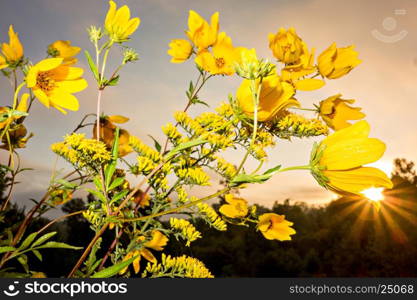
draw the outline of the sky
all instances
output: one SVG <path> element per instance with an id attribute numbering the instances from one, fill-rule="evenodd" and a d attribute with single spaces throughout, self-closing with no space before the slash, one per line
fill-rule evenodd
<path id="1" fill-rule="evenodd" d="M 152 141 L 147 135 L 162 139 L 161 126 L 170 121 L 174 111 L 183 109 L 186 103 L 185 92 L 189 81 L 198 77 L 192 60 L 182 64 L 171 64 L 166 53 L 170 39 L 185 38 L 184 31 L 187 27 L 188 10 L 193 9 L 207 19 L 217 10 L 220 14 L 220 29 L 232 37 L 234 45 L 257 49 L 258 56 L 273 60 L 268 44 L 267 33 L 274 33 L 281 27 L 294 27 L 302 39 L 319 54 L 333 42 L 342 47 L 354 44 L 363 62 L 348 75 L 338 80 L 329 80 L 323 89 L 296 95 L 305 108 L 339 92 L 346 99 L 356 99 L 356 105 L 362 107 L 371 126 L 371 137 L 376 137 L 387 143 L 387 150 L 379 165 L 388 171 L 393 158 L 401 157 L 417 161 L 417 121 L 417 32 L 417 0 L 353 0 L 349 1 L 333 0 L 229 0 L 190 0 L 118 0 L 118 4 L 129 4 L 132 16 L 140 16 L 141 24 L 129 45 L 139 52 L 141 60 L 122 69 L 120 85 L 105 90 L 103 97 L 103 111 L 107 114 L 121 114 L 131 119 L 124 127 L 151 145 Z M 74 45 L 93 51 L 85 29 L 91 25 L 101 26 L 108 8 L 107 0 L 1 0 L 0 23 L 0 41 L 6 42 L 9 23 L 13 24 L 25 48 L 25 54 L 34 63 L 44 58 L 47 45 L 56 40 L 71 40 Z M 15 199 L 27 203 L 28 199 L 39 197 L 48 185 L 55 156 L 50 150 L 50 144 L 61 140 L 66 133 L 71 132 L 85 114 L 94 113 L 97 93 L 92 77 L 87 71 L 85 77 L 90 83 L 88 89 L 78 94 L 80 110 L 64 116 L 55 110 L 45 108 L 37 101 L 26 122 L 27 126 L 35 135 L 21 154 L 24 165 L 36 169 L 20 176 Z M 263 185 L 252 185 L 240 194 L 250 201 L 270 206 L 276 201 L 282 201 L 287 198 L 312 204 L 325 204 L 335 196 L 319 186 L 308 172 L 296 171 L 279 174 Z M 314 139 L 294 140 L 290 142 L 282 141 L 271 151 L 265 169 L 281 164 L 285 166 L 303 165 L 307 163 Z M 213 78 L 200 93 L 201 98 L 209 103 L 212 109 L 227 98 L 228 93 L 234 94 L 241 81 L 237 76 Z M 0 79 L 1 105 L 10 105 L 12 92 L 7 80 Z M 237 163 L 244 153 L 227 153 L 225 157 Z M 118 49 L 109 54 L 113 62 L 118 62 L 121 54 Z M 86 68 L 86 60 L 81 53 L 79 57 L 79 66 Z M 68 169 L 68 165 L 60 159 L 58 168 Z M 193 108 L 192 115 L 202 112 L 206 108 Z M 195 193 L 202 196 L 209 191 L 198 189 Z M 4 151 L 0 156 L 3 163 L 7 156 Z M 250 162 L 249 169 L 256 164 Z"/>

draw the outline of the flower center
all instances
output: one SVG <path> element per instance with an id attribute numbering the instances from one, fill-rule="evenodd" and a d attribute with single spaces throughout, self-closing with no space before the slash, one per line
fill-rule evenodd
<path id="1" fill-rule="evenodd" d="M 218 68 L 222 68 L 225 64 L 225 62 L 224 58 L 223 58 L 219 57 L 221 58 L 216 58 L 215 61 L 216 65 Z"/>
<path id="2" fill-rule="evenodd" d="M 51 91 L 56 85 L 55 86 L 55 81 L 53 80 L 48 72 L 39 72 L 37 76 L 37 86 L 44 91 L 47 92 Z"/>

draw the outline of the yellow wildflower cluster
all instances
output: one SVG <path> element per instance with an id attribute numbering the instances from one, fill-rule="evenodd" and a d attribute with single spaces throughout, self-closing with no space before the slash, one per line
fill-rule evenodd
<path id="1" fill-rule="evenodd" d="M 199 203 L 195 206 L 197 206 L 198 210 L 199 213 L 204 216 L 207 221 L 211 226 L 217 230 L 222 231 L 226 231 L 227 229 L 227 225 L 213 208 L 209 205 L 205 203 Z"/>
<path id="2" fill-rule="evenodd" d="M 163 253 L 161 259 L 161 263 L 148 263 L 145 271 L 143 274 L 143 278 L 148 276 L 152 278 L 159 277 L 174 277 L 197 278 L 212 278 L 214 277 L 211 273 L 202 262 L 197 259 L 185 255 L 178 257 L 172 257 Z"/>
<path id="3" fill-rule="evenodd" d="M 52 151 L 61 156 L 77 167 L 80 168 L 89 167 L 96 170 L 100 166 L 110 161 L 112 157 L 110 152 L 107 150 L 106 146 L 103 142 L 92 139 L 86 139 L 84 134 L 80 134 L 74 133 L 65 137 L 64 142 L 61 142 L 53 144 L 51 146 Z"/>
<path id="4" fill-rule="evenodd" d="M 172 218 L 170 218 L 170 226 L 173 231 L 179 234 L 182 238 L 186 240 L 186 246 L 190 246 L 190 243 L 202 237 L 200 232 L 196 230 L 196 228 L 188 221 L 184 219 Z"/>
<path id="5" fill-rule="evenodd" d="M 271 128 L 271 132 L 280 137 L 281 138 L 300 137 L 307 137 L 325 135 L 328 133 L 328 127 L 319 120 L 317 119 L 309 119 L 297 114 L 289 113 L 283 117 L 275 121 Z"/>
<path id="6" fill-rule="evenodd" d="M 216 170 L 221 174 L 228 179 L 230 179 L 234 176 L 235 176 L 237 171 L 236 167 L 232 164 L 228 162 L 223 158 L 218 156 L 215 156 L 216 166 Z"/>
<path id="7" fill-rule="evenodd" d="M 231 123 L 227 120 L 214 113 L 204 113 L 194 119 L 190 117 L 187 113 L 181 111 L 174 114 L 176 121 L 188 132 L 194 137 L 198 137 L 206 140 L 214 147 L 218 149 L 225 149 L 233 144 L 234 132 L 230 129 L 232 129 Z"/>
<path id="8" fill-rule="evenodd" d="M 181 168 L 176 170 L 176 173 L 179 178 L 184 180 L 191 184 L 201 185 L 203 186 L 207 186 L 211 185 L 210 181 L 210 177 L 201 169 L 203 168 L 195 167 L 193 168 Z"/>
<path id="9" fill-rule="evenodd" d="M 154 162 L 159 162 L 162 158 L 160 153 L 142 142 L 139 138 L 131 135 L 129 138 L 129 146 L 131 146 L 135 152 L 136 152 L 141 156 L 145 157 L 153 161 Z"/>
<path id="10" fill-rule="evenodd" d="M 168 137 L 171 142 L 175 145 L 179 144 L 180 139 L 181 141 L 182 135 L 178 130 L 176 126 L 175 126 L 171 123 L 167 123 L 166 125 L 162 127 L 162 130 L 164 134 Z"/>

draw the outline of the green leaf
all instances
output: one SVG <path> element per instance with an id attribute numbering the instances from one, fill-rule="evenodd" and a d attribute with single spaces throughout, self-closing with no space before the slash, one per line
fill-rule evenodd
<path id="1" fill-rule="evenodd" d="M 117 177 L 110 185 L 108 189 L 108 191 L 110 191 L 124 183 L 124 178 L 122 177 Z"/>
<path id="2" fill-rule="evenodd" d="M 112 201 L 111 199 L 110 204 L 119 200 L 125 196 L 130 191 L 128 190 L 124 190 L 120 192 L 113 196 Z"/>
<path id="3" fill-rule="evenodd" d="M 281 167 L 281 165 L 278 165 L 274 167 L 269 169 L 263 173 L 264 175 L 274 173 L 278 171 Z"/>
<path id="4" fill-rule="evenodd" d="M 106 190 L 108 190 L 111 181 L 114 173 L 116 169 L 118 156 L 119 140 L 119 129 L 117 126 L 115 134 L 115 137 L 112 149 L 112 161 L 105 169 L 105 176 Z"/>
<path id="5" fill-rule="evenodd" d="M 168 160 L 170 159 L 178 153 L 183 150 L 194 147 L 195 146 L 203 144 L 207 142 L 206 140 L 198 139 L 183 143 L 179 145 L 173 149 L 168 153 L 165 155 L 165 159 Z"/>
<path id="6" fill-rule="evenodd" d="M 41 253 L 37 250 L 32 250 L 33 254 L 41 261 L 42 261 L 42 257 Z"/>
<path id="7" fill-rule="evenodd" d="M 158 141 L 152 136 L 150 135 L 148 135 L 154 142 L 155 149 L 159 152 L 160 152 L 162 148 Z"/>
<path id="8" fill-rule="evenodd" d="M 0 254 L 7 252 L 11 252 L 16 250 L 16 248 L 11 246 L 2 246 L 4 247 L 0 247 Z"/>
<path id="9" fill-rule="evenodd" d="M 117 85 L 120 78 L 120 75 L 116 75 L 118 76 L 112 77 L 109 81 L 108 79 L 105 83 L 106 86 L 115 86 Z"/>
<path id="10" fill-rule="evenodd" d="M 57 248 L 68 249 L 79 250 L 84 248 L 82 247 L 78 247 L 69 245 L 65 243 L 60 242 L 56 242 L 53 241 L 49 242 L 48 242 L 42 245 L 37 247 L 37 249 L 50 248 Z"/>
<path id="11" fill-rule="evenodd" d="M 84 52 L 87 59 L 88 64 L 93 74 L 95 79 L 99 82 L 99 74 L 97 68 L 97 67 L 93 61 L 91 57 L 91 56 L 87 50 L 84 51 Z"/>
<path id="12" fill-rule="evenodd" d="M 63 179 L 57 179 L 56 182 L 57 183 L 61 185 L 66 188 L 70 189 L 74 189 L 78 186 L 76 185 L 71 183 Z"/>
<path id="13" fill-rule="evenodd" d="M 86 191 L 87 191 L 97 197 L 97 198 L 103 202 L 106 202 L 107 201 L 104 195 L 101 193 L 95 190 L 91 189 L 86 189 Z"/>
<path id="14" fill-rule="evenodd" d="M 95 185 L 97 190 L 101 190 L 102 188 L 102 184 L 100 176 L 98 176 L 98 175 L 94 177 L 93 180 L 93 181 Z"/>
<path id="15" fill-rule="evenodd" d="M 42 236 L 38 239 L 32 244 L 32 248 L 42 244 L 52 237 L 58 233 L 56 232 L 52 232 L 48 233 Z"/>
<path id="16" fill-rule="evenodd" d="M 33 232 L 35 233 L 30 234 L 21 244 L 18 249 L 20 250 L 24 250 L 25 249 L 33 242 L 36 237 L 38 233 L 37 232 Z"/>
<path id="17" fill-rule="evenodd" d="M 29 272 L 28 259 L 26 255 L 24 254 L 21 255 L 17 257 L 18 262 L 22 265 L 26 273 L 28 273 Z"/>
<path id="18" fill-rule="evenodd" d="M 108 278 L 113 276 L 117 274 L 126 267 L 130 265 L 137 257 L 138 256 L 136 256 L 126 260 L 114 265 L 100 271 L 92 275 L 91 278 Z"/>
<path id="19" fill-rule="evenodd" d="M 230 183 L 232 187 L 238 186 L 242 184 L 249 183 L 262 183 L 266 181 L 272 177 L 274 175 L 271 173 L 267 174 L 257 175 L 244 174 L 240 174 L 234 177 Z"/>

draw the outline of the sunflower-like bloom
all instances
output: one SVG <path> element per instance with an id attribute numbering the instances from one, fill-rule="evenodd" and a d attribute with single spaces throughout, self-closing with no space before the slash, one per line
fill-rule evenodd
<path id="1" fill-rule="evenodd" d="M 284 215 L 280 215 L 273 213 L 266 213 L 259 216 L 259 221 L 257 226 L 258 230 L 262 233 L 265 238 L 269 240 L 277 240 L 282 241 L 291 240 L 291 235 L 293 235 L 297 232 L 291 227 L 293 223 L 286 220 Z"/>
<path id="2" fill-rule="evenodd" d="M 382 156 L 385 151 L 386 147 L 384 143 L 378 139 L 372 138 L 368 138 L 370 127 L 366 121 L 362 120 L 350 126 L 340 130 L 327 137 L 318 145 L 313 148 L 310 164 L 312 169 L 312 174 L 321 185 L 337 193 L 342 194 L 350 193 L 360 195 L 362 191 L 372 187 L 379 187 L 392 188 L 393 184 L 384 172 L 376 168 L 362 166 L 376 161 Z"/>
<path id="3" fill-rule="evenodd" d="M 341 48 L 337 48 L 336 43 L 334 43 L 328 48 L 322 52 L 318 58 L 318 67 L 320 74 L 329 79 L 336 79 L 343 76 L 347 74 L 355 67 L 361 63 L 361 60 L 358 59 L 358 52 L 354 50 L 354 45 L 350 46 Z"/>
<path id="4" fill-rule="evenodd" d="M 220 207 L 219 212 L 227 217 L 232 218 L 241 218 L 245 217 L 248 213 L 248 204 L 246 200 L 241 198 L 237 198 L 235 197 L 231 194 L 227 194 L 225 197 L 225 201 L 229 204 L 225 204 Z"/>
<path id="5" fill-rule="evenodd" d="M 214 45 L 217 39 L 219 27 L 219 13 L 217 12 L 212 15 L 210 24 L 200 16 L 197 12 L 191 10 L 189 11 L 188 26 L 189 27 L 186 34 L 190 40 L 200 51 L 206 49 L 211 46 Z"/>
<path id="6" fill-rule="evenodd" d="M 80 52 L 81 48 L 79 47 L 71 46 L 71 42 L 69 41 L 58 40 L 48 46 L 48 48 L 47 52 L 50 56 L 54 57 L 63 58 L 63 62 L 70 65 L 74 64 L 77 62 L 77 58 L 74 57 Z"/>
<path id="7" fill-rule="evenodd" d="M 361 112 L 361 108 L 348 106 L 356 101 L 352 99 L 347 100 L 345 99 L 341 99 L 341 94 L 337 94 L 326 99 L 320 102 L 319 113 L 322 118 L 326 123 L 330 127 L 335 130 L 339 130 L 347 127 L 352 125 L 346 121 L 351 120 L 358 120 L 363 119 L 366 115 Z"/>
<path id="8" fill-rule="evenodd" d="M 175 39 L 170 42 L 169 46 L 170 48 L 167 52 L 171 57 L 172 55 L 171 62 L 174 63 L 181 63 L 187 60 L 191 55 L 193 51 L 193 47 L 191 43 L 187 40 L 183 39 Z"/>
<path id="9" fill-rule="evenodd" d="M 289 107 L 299 106 L 298 101 L 292 97 L 294 94 L 294 89 L 291 84 L 282 81 L 280 77 L 276 75 L 272 75 L 262 79 L 262 83 L 257 116 L 260 122 L 272 120 L 280 111 Z M 237 91 L 236 97 L 240 107 L 245 114 L 249 117 L 253 117 L 255 107 L 251 89 L 251 84 L 250 80 L 244 80 L 241 84 Z M 259 78 L 256 82 L 256 88 L 259 88 Z"/>
<path id="10" fill-rule="evenodd" d="M 105 19 L 105 28 L 107 33 L 111 39 L 115 42 L 121 43 L 127 41 L 132 34 L 134 33 L 140 24 L 140 20 L 138 17 L 130 19 L 130 10 L 128 6 L 124 5 L 118 9 L 115 2 L 111 0 L 109 3 L 110 6 Z"/>
<path id="11" fill-rule="evenodd" d="M 22 59 L 24 54 L 24 50 L 22 45 L 18 37 L 18 35 L 14 30 L 12 25 L 10 25 L 8 33 L 9 37 L 9 43 L 3 43 L 1 47 L 2 52 L 3 56 L 0 56 L 0 69 L 7 67 L 15 67 L 20 63 Z"/>
<path id="12" fill-rule="evenodd" d="M 123 124 L 121 123 L 126 123 L 129 119 L 123 116 L 115 115 L 111 116 L 106 116 L 100 119 L 100 140 L 104 142 L 108 149 L 112 149 L 114 142 L 116 134 L 116 130 L 117 126 L 113 123 Z M 119 129 L 119 141 L 118 156 L 122 157 L 132 152 L 133 150 L 129 143 L 130 135 L 128 131 L 124 129 Z M 97 137 L 97 128 L 95 123 L 93 130 L 93 138 L 96 139 Z"/>
<path id="13" fill-rule="evenodd" d="M 211 51 L 207 50 L 202 51 L 196 56 L 195 61 L 198 66 L 204 70 L 214 75 L 230 75 L 234 74 L 235 70 L 235 64 L 239 62 L 241 48 L 233 46 L 231 38 L 227 36 L 224 32 L 223 32 L 218 35 L 217 41 L 212 48 Z"/>
<path id="14" fill-rule="evenodd" d="M 28 88 L 31 88 L 34 94 L 40 102 L 48 108 L 52 106 L 64 114 L 68 113 L 64 109 L 75 111 L 80 107 L 77 98 L 71 94 L 84 90 L 87 86 L 87 82 L 81 77 L 83 73 L 83 69 L 69 66 L 63 63 L 63 58 L 49 58 L 41 61 L 35 65 L 30 67 L 26 77 L 26 81 Z"/>
<path id="15" fill-rule="evenodd" d="M 275 58 L 279 61 L 286 64 L 291 64 L 297 62 L 300 57 L 303 53 L 303 44 L 301 39 L 296 33 L 294 27 L 287 30 L 281 27 L 276 34 L 272 34 L 272 33 L 268 35 L 269 42 L 269 46 L 272 51 Z"/>

